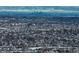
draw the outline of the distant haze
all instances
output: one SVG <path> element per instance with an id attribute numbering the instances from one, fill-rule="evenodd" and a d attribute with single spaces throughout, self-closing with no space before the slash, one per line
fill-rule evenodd
<path id="1" fill-rule="evenodd" d="M 79 7 L 77 6 L 1 6 L 0 9 L 0 15 L 16 15 L 20 16 L 18 15 L 23 16 L 30 16 L 28 15 L 33 16 L 79 16 Z"/>

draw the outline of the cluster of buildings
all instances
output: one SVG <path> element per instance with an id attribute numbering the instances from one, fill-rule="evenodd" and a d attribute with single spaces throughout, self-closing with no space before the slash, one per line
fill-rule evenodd
<path id="1" fill-rule="evenodd" d="M 52 23 L 42 22 L 42 23 L 40 22 L 36 22 L 38 23 L 34 22 L 35 23 L 31 22 L 24 22 L 26 23 L 22 22 L 8 22 L 10 23 L 6 22 L 0 22 L 0 52 L 79 52 L 79 24 L 69 24 L 61 23 L 63 24 L 59 23 Z"/>

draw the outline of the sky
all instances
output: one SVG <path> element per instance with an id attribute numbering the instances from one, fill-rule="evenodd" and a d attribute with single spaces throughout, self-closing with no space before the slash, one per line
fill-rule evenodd
<path id="1" fill-rule="evenodd" d="M 34 16 L 79 16 L 79 6 L 0 6 L 0 15 L 14 15 L 27 16 L 29 15 Z"/>

